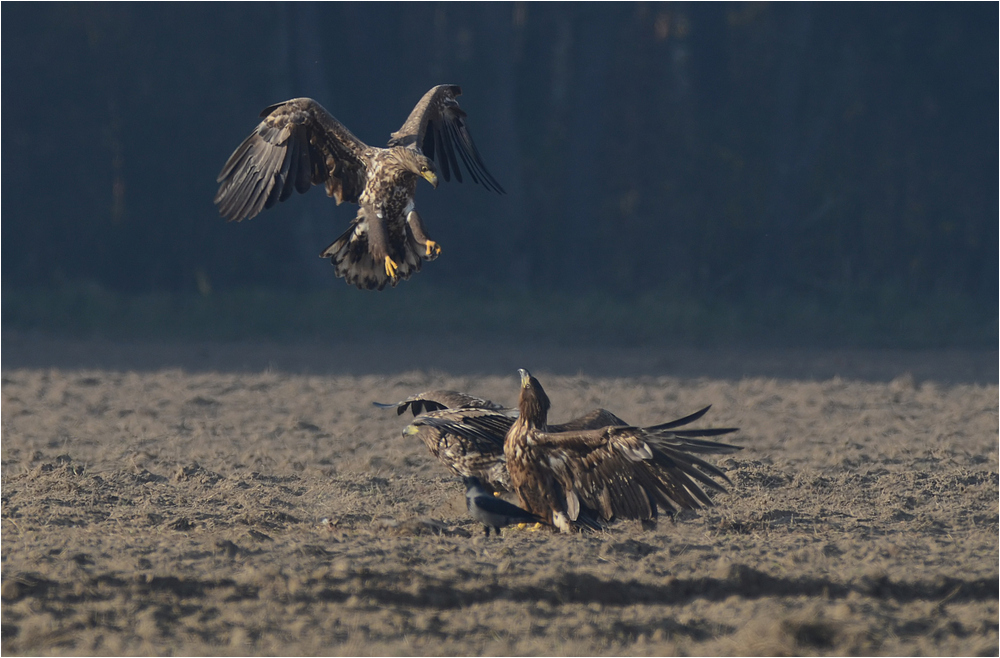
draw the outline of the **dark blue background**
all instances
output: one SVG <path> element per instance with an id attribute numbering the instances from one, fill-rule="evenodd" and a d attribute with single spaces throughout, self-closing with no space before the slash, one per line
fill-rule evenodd
<path id="1" fill-rule="evenodd" d="M 239 226 L 225 223 L 212 205 L 217 171 L 269 104 L 295 96 L 313 96 L 364 141 L 382 146 L 425 90 L 438 83 L 460 83 L 473 135 L 490 169 L 510 194 L 497 197 L 470 183 L 418 188 L 417 204 L 445 254 L 394 293 L 419 285 L 443 290 L 476 284 L 497 291 L 547 290 L 566 295 L 610 294 L 624 300 L 651 291 L 676 291 L 722 302 L 762 298 L 836 300 L 866 295 L 908 301 L 934 295 L 964 299 L 995 317 L 998 293 L 998 7 L 995 3 L 791 4 L 461 4 L 33 4 L 3 3 L 2 275 L 4 291 L 57 288 L 80 281 L 122 294 L 196 290 L 200 280 L 216 292 L 244 288 L 303 290 L 344 285 L 316 255 L 344 229 L 356 209 L 336 206 L 316 189 Z"/>

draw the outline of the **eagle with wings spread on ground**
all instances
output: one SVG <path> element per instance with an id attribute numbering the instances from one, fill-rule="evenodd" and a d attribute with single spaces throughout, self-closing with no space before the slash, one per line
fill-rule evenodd
<path id="1" fill-rule="evenodd" d="M 595 516 L 604 521 L 621 518 L 655 522 L 658 507 L 669 513 L 712 505 L 712 500 L 699 485 L 720 491 L 726 491 L 712 476 L 730 481 L 723 471 L 694 454 L 735 452 L 739 447 L 699 439 L 697 431 L 672 431 L 679 421 L 645 428 L 622 425 L 562 431 L 546 423 L 550 402 L 539 382 L 525 370 L 520 370 L 521 384 L 517 416 L 505 436 L 504 451 L 512 489 L 518 495 L 521 507 L 562 531 L 569 532 Z M 735 430 L 702 430 L 717 434 Z"/>
<path id="2" fill-rule="evenodd" d="M 290 197 L 293 191 L 306 192 L 313 185 L 324 185 L 327 195 L 340 202 L 359 203 L 359 210 L 349 229 L 319 255 L 331 259 L 337 276 L 362 289 L 383 289 L 387 283 L 393 286 L 420 270 L 422 259 L 434 260 L 442 248 L 430 238 L 413 204 L 418 176 L 437 187 L 439 169 L 443 179 L 463 181 L 460 160 L 472 181 L 500 194 L 505 192 L 485 166 L 466 125 L 466 114 L 455 100 L 462 90 L 456 85 L 438 85 L 427 92 L 416 105 L 399 131 L 392 133 L 387 148 L 369 146 L 356 137 L 317 102 L 309 98 L 297 98 L 265 108 L 259 115 L 264 119 L 231 156 L 216 179 L 221 184 L 214 200 L 221 214 L 232 222 L 248 219 Z"/>
<path id="3" fill-rule="evenodd" d="M 395 407 L 400 415 L 410 408 L 416 419 L 403 430 L 404 435 L 420 437 L 432 454 L 456 475 L 479 478 L 484 487 L 496 493 L 517 492 L 525 509 L 551 522 L 565 516 L 568 509 L 545 510 L 544 503 L 530 509 L 525 502 L 537 498 L 529 481 L 539 484 L 555 500 L 572 499 L 563 488 L 562 480 L 578 481 L 593 489 L 608 488 L 606 495 L 598 491 L 597 498 L 616 506 L 582 505 L 571 520 L 559 527 L 567 531 L 570 526 L 599 528 L 599 519 L 628 518 L 651 520 L 656 517 L 656 501 L 667 511 L 712 504 L 692 477 L 718 490 L 724 489 L 697 469 L 729 481 L 720 470 L 689 453 L 730 453 L 742 448 L 703 439 L 735 432 L 737 428 L 686 428 L 706 414 L 710 406 L 679 419 L 647 428 L 634 427 L 608 410 L 599 408 L 565 423 L 547 425 L 547 396 L 543 418 L 538 421 L 537 405 L 528 405 L 532 422 L 521 427 L 545 428 L 545 440 L 539 443 L 535 435 L 531 449 L 515 456 L 519 466 L 512 468 L 504 447 L 525 413 L 525 398 L 538 391 L 545 395 L 536 379 L 526 376 L 538 386 L 526 395 L 523 379 L 519 409 L 506 408 L 496 403 L 459 392 L 443 390 L 427 391 L 392 405 L 376 403 L 381 408 Z M 632 466 L 618 454 L 624 449 L 634 450 L 636 442 L 653 446 L 649 451 L 650 465 Z M 651 511 L 640 505 L 637 513 L 622 502 L 621 498 L 654 500 Z M 513 481 L 513 472 L 524 475 L 523 463 L 534 459 L 534 471 L 519 485 Z M 674 494 L 665 502 L 655 493 L 664 489 Z"/>

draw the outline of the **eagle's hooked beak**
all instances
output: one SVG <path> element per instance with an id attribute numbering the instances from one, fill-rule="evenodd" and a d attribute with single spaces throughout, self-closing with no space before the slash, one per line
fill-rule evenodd
<path id="1" fill-rule="evenodd" d="M 435 188 L 438 186 L 438 178 L 436 174 L 432 171 L 427 171 L 422 173 L 421 176 L 424 178 Z"/>
<path id="2" fill-rule="evenodd" d="M 529 384 L 531 376 L 527 370 L 523 369 L 519 369 L 518 372 L 520 376 L 521 380 L 521 384 L 522 388 L 527 388 Z"/>

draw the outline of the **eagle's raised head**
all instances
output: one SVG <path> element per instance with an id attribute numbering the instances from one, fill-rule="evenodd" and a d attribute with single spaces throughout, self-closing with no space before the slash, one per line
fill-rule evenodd
<path id="1" fill-rule="evenodd" d="M 545 427 L 547 423 L 547 413 L 551 406 L 550 401 L 540 383 L 526 370 L 520 368 L 521 387 L 518 405 L 521 419 L 527 422 L 529 426 L 539 428 Z"/>

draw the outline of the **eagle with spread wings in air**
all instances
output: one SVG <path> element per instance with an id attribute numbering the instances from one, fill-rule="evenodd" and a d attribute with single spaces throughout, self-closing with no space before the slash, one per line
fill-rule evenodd
<path id="1" fill-rule="evenodd" d="M 297 98 L 267 107 L 259 115 L 264 119 L 228 159 L 217 179 L 220 185 L 214 200 L 221 214 L 232 222 L 249 219 L 291 196 L 294 190 L 303 194 L 313 185 L 322 185 L 338 205 L 345 201 L 361 206 L 348 230 L 319 255 L 332 261 L 337 276 L 362 289 L 383 289 L 386 284 L 395 285 L 420 270 L 422 259 L 434 260 L 442 248 L 430 238 L 413 204 L 418 176 L 437 188 L 439 172 L 446 181 L 463 181 L 460 160 L 472 181 L 503 195 L 504 190 L 487 170 L 469 132 L 465 114 L 455 98 L 462 93 L 458 85 L 438 85 L 427 92 L 416 105 L 399 131 L 392 133 L 386 149 L 366 145 L 312 98 Z"/>
<path id="2" fill-rule="evenodd" d="M 585 520 L 596 517 L 604 521 L 621 518 L 655 522 L 658 507 L 669 513 L 712 505 L 712 501 L 700 485 L 719 491 L 726 491 L 713 477 L 730 482 L 725 472 L 695 455 L 737 451 L 739 447 L 696 438 L 689 432 L 672 431 L 678 422 L 644 428 L 622 425 L 563 431 L 546 423 L 550 402 L 540 383 L 525 370 L 520 370 L 521 384 L 517 416 L 504 437 L 504 452 L 512 490 L 518 494 L 521 507 L 564 532 L 583 525 L 592 525 Z M 707 430 L 716 434 L 734 430 Z"/>

